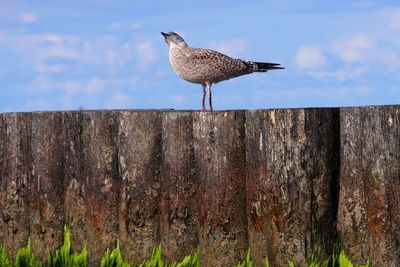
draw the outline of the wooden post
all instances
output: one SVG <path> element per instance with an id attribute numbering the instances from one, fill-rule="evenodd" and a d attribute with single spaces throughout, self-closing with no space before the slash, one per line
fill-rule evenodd
<path id="1" fill-rule="evenodd" d="M 103 256 L 106 249 L 115 247 L 118 236 L 118 214 L 120 178 L 118 175 L 118 156 L 117 143 L 119 120 L 119 113 L 111 111 L 93 112 L 87 112 L 83 112 L 82 130 L 81 134 L 83 151 L 83 172 L 85 183 L 86 220 L 88 249 L 91 264 L 98 264 L 99 259 Z"/>
<path id="2" fill-rule="evenodd" d="M 247 137 L 247 206 L 249 230 L 249 243 L 257 266 L 263 266 L 267 255 L 271 266 L 287 266 L 289 260 L 296 260 L 301 266 L 305 265 L 307 258 L 318 252 L 323 257 L 331 253 L 336 237 L 335 225 L 336 217 L 338 162 L 338 126 L 339 115 L 337 109 L 283 109 L 281 110 L 255 110 L 246 112 Z"/>
<path id="3" fill-rule="evenodd" d="M 18 249 L 26 245 L 29 237 L 30 227 L 29 204 L 30 199 L 29 188 L 32 184 L 31 177 L 32 170 L 31 139 L 31 114 L 27 113 L 9 113 L 5 114 L 0 114 L 0 230 L 0 245 L 4 245 L 8 254 L 14 257 Z"/>
<path id="4" fill-rule="evenodd" d="M 83 111 L 79 112 L 67 112 L 63 113 L 63 123 L 62 127 L 64 132 L 65 144 L 64 185 L 64 196 L 65 222 L 70 231 L 72 248 L 76 251 L 81 251 L 87 239 L 88 233 L 88 226 L 86 222 L 86 216 L 89 212 L 86 205 L 87 179 L 88 181 L 87 172 L 89 162 L 85 160 L 83 143 L 87 141 L 89 132 L 83 126 Z"/>
<path id="5" fill-rule="evenodd" d="M 246 192 L 246 151 L 244 139 L 245 135 L 245 116 L 244 111 L 232 111 L 228 112 L 200 112 L 194 114 L 194 144 L 195 156 L 198 168 L 200 188 L 198 193 L 199 231 L 199 239 L 203 266 L 232 266 L 244 258 L 247 248 Z"/>
<path id="6" fill-rule="evenodd" d="M 338 220 L 338 227 L 341 241 L 350 257 L 358 264 L 363 263 L 370 259 L 374 266 L 400 266 L 400 249 L 399 244 L 400 238 L 400 106 L 384 106 L 382 107 L 350 108 L 343 108 L 340 113 L 341 129 L 340 139 L 341 143 L 341 152 L 340 194 Z"/>
<path id="7" fill-rule="evenodd" d="M 122 179 L 122 183 L 120 197 L 119 218 L 121 247 L 123 251 L 123 255 L 132 262 L 139 263 L 148 258 L 154 247 L 160 244 L 159 219 L 160 184 L 161 136 L 161 118 L 159 112 L 121 112 L 118 141 L 119 150 L 118 155 L 119 171 Z"/>
<path id="8" fill-rule="evenodd" d="M 161 243 L 165 257 L 170 261 L 179 261 L 196 250 L 198 243 L 197 206 L 197 201 L 196 196 L 198 189 L 197 172 L 193 144 L 193 116 L 191 112 L 164 112 L 162 119 L 162 152 L 161 185 L 161 197 L 160 204 L 161 210 L 160 225 Z"/>
<path id="9" fill-rule="evenodd" d="M 62 113 L 32 113 L 32 138 L 31 142 L 32 156 L 32 179 L 30 185 L 30 214 L 29 212 L 31 222 L 30 235 L 33 250 L 40 259 L 47 259 L 49 249 L 53 251 L 62 245 L 63 237 L 63 229 L 65 221 L 64 210 L 64 153 L 64 145 L 62 125 Z"/>

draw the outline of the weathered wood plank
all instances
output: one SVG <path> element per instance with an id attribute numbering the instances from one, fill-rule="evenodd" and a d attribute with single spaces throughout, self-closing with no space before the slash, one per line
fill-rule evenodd
<path id="1" fill-rule="evenodd" d="M 338 218 L 338 227 L 342 243 L 353 260 L 358 263 L 365 262 L 370 259 L 374 266 L 400 266 L 400 134 L 400 106 L 385 106 L 383 107 L 347 108 L 341 109 L 340 119 L 341 123 L 341 157 L 340 194 Z"/>
<path id="2" fill-rule="evenodd" d="M 32 158 L 30 145 L 31 137 L 31 114 L 11 113 L 6 114 L 0 114 L 0 230 L 0 244 L 4 245 L 9 255 L 14 256 L 19 248 L 26 245 L 30 232 L 29 205 L 30 198 L 29 193 L 29 188 L 32 184 L 31 177 Z"/>
<path id="3" fill-rule="evenodd" d="M 271 266 L 287 266 L 289 259 L 295 259 L 301 266 L 305 265 L 305 260 L 316 252 L 320 252 L 322 257 L 329 254 L 336 239 L 335 229 L 337 194 L 338 156 L 339 145 L 337 141 L 338 137 L 338 110 L 330 109 L 294 109 L 290 110 L 266 110 L 246 111 L 247 147 L 247 207 L 249 230 L 249 243 L 257 266 L 263 266 L 267 254 Z"/>
<path id="4" fill-rule="evenodd" d="M 87 240 L 90 260 L 92 264 L 98 263 L 107 248 L 115 248 L 118 235 L 118 230 L 119 222 L 118 217 L 120 178 L 118 174 L 118 155 L 117 142 L 119 122 L 119 113 L 114 111 L 105 111 L 103 112 L 83 112 L 83 117 L 81 139 L 83 150 L 83 172 L 85 179 L 85 191 Z"/>
<path id="5" fill-rule="evenodd" d="M 148 258 L 151 253 L 153 248 L 160 243 L 160 232 L 159 228 L 160 220 L 159 216 L 160 186 L 161 144 L 161 117 L 159 112 L 122 112 L 120 118 L 118 143 L 119 151 L 119 168 L 122 181 L 120 199 L 119 217 L 121 246 L 125 257 L 131 261 L 138 263 Z"/>
<path id="6" fill-rule="evenodd" d="M 160 201 L 161 213 L 160 219 L 161 219 L 160 227 L 161 243 L 165 257 L 170 261 L 177 261 L 194 252 L 198 245 L 197 204 L 196 194 L 198 189 L 197 172 L 193 144 L 193 116 L 191 112 L 165 112 L 162 117 L 162 151 L 161 184 L 161 197 Z"/>
<path id="7" fill-rule="evenodd" d="M 245 116 L 244 111 L 231 111 L 229 112 L 211 112 L 194 113 L 194 119 L 193 128 L 195 157 L 198 165 L 199 181 L 198 205 L 199 221 L 199 237 L 203 266 L 232 266 L 244 258 L 247 248 L 246 194 L 246 149 L 244 140 L 245 136 Z"/>
<path id="8" fill-rule="evenodd" d="M 87 230 L 86 215 L 88 212 L 86 202 L 86 193 L 88 189 L 86 187 L 88 177 L 86 171 L 88 162 L 84 160 L 84 149 L 83 144 L 87 137 L 88 132 L 83 132 L 83 112 L 63 112 L 63 125 L 62 125 L 65 142 L 64 187 L 64 196 L 65 222 L 71 233 L 71 238 L 72 248 L 76 251 L 81 251 L 87 239 Z"/>
<path id="9" fill-rule="evenodd" d="M 64 212 L 64 193 L 64 144 L 62 126 L 62 113 L 32 113 L 32 138 L 31 142 L 32 154 L 32 179 L 30 185 L 30 218 L 31 222 L 30 237 L 33 250 L 40 259 L 47 259 L 49 249 L 53 251 L 61 246 L 63 238 L 63 229 L 65 221 Z"/>

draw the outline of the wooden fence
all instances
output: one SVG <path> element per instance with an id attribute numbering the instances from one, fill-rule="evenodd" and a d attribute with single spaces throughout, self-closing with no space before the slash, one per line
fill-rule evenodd
<path id="1" fill-rule="evenodd" d="M 40 258 L 47 258 L 47 249 L 54 249 L 62 245 L 64 224 L 71 228 L 73 247 L 78 250 L 87 242 L 91 262 L 96 264 L 107 248 L 113 248 L 119 238 L 124 257 L 132 262 L 140 262 L 148 256 L 154 246 L 161 244 L 166 258 L 171 261 L 179 260 L 200 246 L 203 266 L 230 266 L 244 258 L 247 249 L 251 248 L 255 262 L 261 267 L 267 254 L 272 266 L 287 266 L 288 259 L 295 259 L 303 265 L 307 258 L 318 251 L 322 257 L 329 254 L 338 239 L 355 262 L 365 262 L 369 257 L 376 266 L 400 266 L 400 106 L 382 106 L 378 107 L 344 108 L 290 109 L 206 112 L 172 111 L 91 111 L 12 113 L 0 113 L 0 241 L 12 256 L 30 238 L 33 249 Z"/>

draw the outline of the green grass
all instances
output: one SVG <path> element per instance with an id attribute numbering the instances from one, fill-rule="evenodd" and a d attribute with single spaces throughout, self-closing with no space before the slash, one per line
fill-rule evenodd
<path id="1" fill-rule="evenodd" d="M 246 255 L 246 257 L 244 261 L 235 265 L 235 267 L 254 267 L 253 262 L 251 256 L 251 252 L 249 249 Z"/>
<path id="2" fill-rule="evenodd" d="M 9 259 L 9 258 L 6 254 L 6 252 L 4 248 L 1 248 L 0 253 L 0 266 L 9 267 L 9 266 L 13 266 L 12 263 L 11 259 Z"/>
<path id="3" fill-rule="evenodd" d="M 81 267 L 85 267 L 89 266 L 88 259 L 88 254 L 87 249 L 85 244 L 83 249 L 81 253 L 77 253 L 72 250 L 71 245 L 70 237 L 70 233 L 66 226 L 64 228 L 64 242 L 61 248 L 55 251 L 54 256 L 50 251 L 48 255 L 48 260 L 46 266 L 51 267 L 59 267 L 57 266 L 72 267 L 77 266 Z M 108 265 L 111 266 L 113 265 Z"/>
<path id="4" fill-rule="evenodd" d="M 370 264 L 369 261 L 365 264 L 358 265 L 354 265 L 348 257 L 345 252 L 344 249 L 341 248 L 339 244 L 336 244 L 333 249 L 332 253 L 328 258 L 321 260 L 317 256 L 313 255 L 308 261 L 307 263 L 307 267 L 369 267 Z M 296 262 L 292 260 L 293 261 L 289 261 L 289 266 L 292 267 L 297 267 L 299 266 Z"/>
<path id="5" fill-rule="evenodd" d="M 42 263 L 36 259 L 34 254 L 31 249 L 30 241 L 28 241 L 28 245 L 25 247 L 19 249 L 15 258 L 15 261 L 10 265 L 8 266 L 25 267 L 42 267 L 44 263 Z"/>
<path id="6" fill-rule="evenodd" d="M 31 248 L 29 240 L 27 246 L 19 249 L 14 260 L 8 257 L 4 247 L 0 247 L 0 267 L 75 267 L 89 267 L 88 252 L 85 244 L 80 253 L 75 252 L 71 247 L 70 232 L 65 226 L 64 231 L 64 242 L 62 246 L 53 253 L 49 252 L 47 262 L 42 262 L 37 260 Z M 161 246 L 156 246 L 153 250 L 152 254 L 147 260 L 140 264 L 135 264 L 125 261 L 122 257 L 119 240 L 116 247 L 112 250 L 107 249 L 100 263 L 100 267 L 200 267 L 201 263 L 199 248 L 193 254 L 186 257 L 180 262 L 168 264 L 163 258 Z M 306 267 L 368 267 L 370 263 L 363 264 L 357 266 L 353 264 L 339 245 L 335 245 L 331 255 L 326 259 L 320 260 L 318 256 L 314 256 L 309 259 Z M 246 255 L 245 259 L 241 262 L 237 263 L 234 267 L 254 267 L 250 249 Z M 293 259 L 287 263 L 289 267 L 300 267 Z M 265 262 L 265 267 L 269 267 L 268 258 Z"/>
<path id="7" fill-rule="evenodd" d="M 108 248 L 104 255 L 101 261 L 100 267 L 108 267 L 112 266 L 125 267 L 131 267 L 131 264 L 123 260 L 120 248 L 119 240 L 117 243 L 117 247 L 111 251 Z"/>

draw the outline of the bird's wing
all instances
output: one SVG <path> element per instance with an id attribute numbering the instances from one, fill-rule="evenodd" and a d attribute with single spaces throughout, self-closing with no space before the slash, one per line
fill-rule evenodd
<path id="1" fill-rule="evenodd" d="M 219 52 L 210 49 L 192 48 L 187 52 L 187 60 L 188 60 L 197 65 L 205 65 L 212 69 L 231 72 L 243 72 L 247 70 L 248 66 L 245 61 L 239 59 L 235 59 Z"/>
<path id="2" fill-rule="evenodd" d="M 236 59 L 216 51 L 208 49 L 193 48 L 189 54 L 188 59 L 197 64 L 203 64 L 214 65 L 218 67 L 224 66 L 226 68 L 239 73 L 243 72 L 247 73 L 254 72 L 265 72 L 269 70 L 284 69 L 279 63 L 258 62 L 248 61 L 240 59 Z"/>
<path id="3" fill-rule="evenodd" d="M 216 51 L 209 49 L 195 48 L 191 48 L 187 54 L 187 55 L 190 60 L 203 61 L 215 61 L 213 62 L 222 61 L 235 61 L 237 60 L 226 55 Z"/>
<path id="4" fill-rule="evenodd" d="M 189 48 L 188 53 L 187 55 L 194 59 L 207 59 L 213 57 L 221 57 L 230 58 L 230 57 L 226 55 L 221 53 L 214 50 L 209 49 L 197 48 Z"/>

